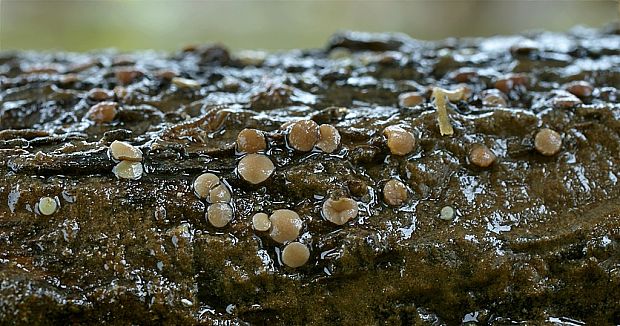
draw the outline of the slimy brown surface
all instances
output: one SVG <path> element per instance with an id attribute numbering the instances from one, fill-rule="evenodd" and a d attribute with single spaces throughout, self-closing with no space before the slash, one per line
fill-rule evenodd
<path id="1" fill-rule="evenodd" d="M 600 30 L 580 28 L 565 32 L 426 42 L 395 34 L 344 33 L 335 35 L 323 49 L 299 50 L 241 58 L 216 45 L 194 46 L 175 53 L 66 53 L 0 52 L 0 323 L 37 325 L 53 323 L 214 324 L 298 325 L 353 324 L 431 325 L 583 322 L 595 325 L 620 324 L 620 76 L 620 36 L 615 26 Z M 302 223 L 296 238 L 276 242 L 269 231 L 254 230 L 253 215 L 291 209 Z M 117 163 L 108 150 L 113 141 L 123 141 L 141 151 L 141 162 L 122 161 L 141 169 L 139 179 L 117 178 L 113 172 Z M 441 136 L 431 92 L 435 87 L 451 91 L 465 87 L 471 95 L 445 104 L 454 134 Z M 356 216 L 340 226 L 322 218 L 321 209 L 328 198 L 350 198 L 359 205 Z M 215 173 L 231 199 L 210 201 L 195 194 L 194 181 L 203 173 Z M 240 175 L 239 162 L 248 155 L 262 155 L 273 163 L 273 171 L 249 182 Z M 410 152 L 392 154 L 382 130 L 399 125 L 416 137 Z M 238 150 L 238 133 L 247 128 L 259 130 L 266 143 L 245 152 Z M 541 153 L 535 142 L 536 133 L 546 127 L 561 136 L 561 147 Z M 397 206 L 384 202 L 384 187 L 389 180 L 402 181 L 407 194 Z M 474 144 L 483 145 L 496 156 L 491 164 L 470 164 L 470 152 Z M 340 138 L 327 151 L 318 146 L 321 125 L 335 126 Z M 289 242 L 309 253 L 285 266 L 281 254 Z M 206 216 L 208 207 L 227 207 L 215 227 Z M 57 205 L 41 214 L 37 205 L 46 196 Z M 441 219 L 442 207 L 454 208 L 453 219 Z M 298 224 L 281 226 L 296 232 Z"/>

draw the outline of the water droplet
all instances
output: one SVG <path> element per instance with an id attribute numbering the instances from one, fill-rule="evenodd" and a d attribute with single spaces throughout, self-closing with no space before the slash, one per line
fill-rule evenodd
<path id="1" fill-rule="evenodd" d="M 13 187 L 9 193 L 8 198 L 8 205 L 11 212 L 12 213 L 16 212 L 14 211 L 20 196 L 19 185 L 18 183 L 15 187 Z"/>
<path id="2" fill-rule="evenodd" d="M 157 206 L 155 209 L 154 216 L 156 220 L 163 220 L 166 218 L 167 214 L 167 213 L 166 209 L 162 206 Z"/>
<path id="3" fill-rule="evenodd" d="M 69 193 L 68 191 L 64 190 L 61 194 L 63 199 L 67 202 L 70 203 L 75 203 L 76 199 L 76 196 Z"/>

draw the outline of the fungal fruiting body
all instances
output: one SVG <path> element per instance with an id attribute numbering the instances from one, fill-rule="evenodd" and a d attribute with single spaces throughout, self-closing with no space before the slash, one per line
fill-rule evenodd
<path id="1" fill-rule="evenodd" d="M 253 228 L 257 231 L 268 231 L 271 227 L 271 222 L 268 215 L 264 213 L 258 213 L 254 214 L 252 218 L 252 222 Z"/>
<path id="2" fill-rule="evenodd" d="M 450 206 L 446 206 L 442 208 L 440 212 L 440 219 L 445 220 L 452 220 L 455 216 L 455 209 Z"/>
<path id="3" fill-rule="evenodd" d="M 400 94 L 398 98 L 399 102 L 399 106 L 404 107 L 413 107 L 417 105 L 422 104 L 424 101 L 424 97 L 420 94 L 417 92 L 407 92 L 409 93 L 404 93 Z"/>
<path id="4" fill-rule="evenodd" d="M 225 203 L 217 203 L 210 205 L 207 209 L 206 215 L 207 219 L 214 227 L 221 228 L 225 226 L 232 220 L 233 216 L 233 212 L 232 208 L 229 204 Z"/>
<path id="5" fill-rule="evenodd" d="M 231 196 L 230 192 L 227 187 L 222 183 L 220 183 L 217 185 L 209 191 L 209 195 L 208 200 L 211 203 L 229 203 L 231 200 Z"/>
<path id="6" fill-rule="evenodd" d="M 329 221 L 333 223 L 338 225 L 342 225 L 346 223 L 350 220 L 356 217 L 358 213 L 358 206 L 356 201 L 350 198 L 342 198 L 335 200 L 330 198 L 323 203 L 322 209 L 322 213 L 325 218 Z"/>
<path id="7" fill-rule="evenodd" d="M 406 155 L 412 152 L 415 146 L 415 138 L 413 134 L 399 126 L 388 126 L 383 131 L 384 136 L 387 138 L 387 145 L 390 150 L 392 154 L 401 156 Z"/>
<path id="8" fill-rule="evenodd" d="M 143 173 L 143 168 L 141 162 L 124 161 L 120 161 L 112 170 L 116 177 L 120 179 L 125 179 L 136 180 L 140 179 Z"/>
<path id="9" fill-rule="evenodd" d="M 292 124 L 288 136 L 288 142 L 291 147 L 299 151 L 311 151 L 319 139 L 320 135 L 319 127 L 317 123 L 312 120 L 302 120 Z"/>
<path id="10" fill-rule="evenodd" d="M 171 80 L 179 74 L 176 71 L 167 69 L 161 69 L 157 71 L 156 70 L 155 75 L 159 78 L 160 78 L 164 80 Z"/>
<path id="11" fill-rule="evenodd" d="M 131 83 L 142 74 L 140 71 L 130 68 L 120 68 L 122 69 L 117 69 L 115 72 L 115 76 L 118 82 L 123 85 L 127 85 Z"/>
<path id="12" fill-rule="evenodd" d="M 178 77 L 174 77 L 171 79 L 171 83 L 180 89 L 196 89 L 200 88 L 200 83 L 195 80 L 191 79 L 184 78 Z"/>
<path id="13" fill-rule="evenodd" d="M 484 168 L 491 166 L 496 160 L 496 156 L 486 145 L 482 144 L 474 144 L 471 149 L 469 153 L 469 159 L 471 163 L 479 167 Z"/>
<path id="14" fill-rule="evenodd" d="M 565 85 L 565 89 L 572 94 L 578 97 L 583 98 L 588 97 L 592 95 L 594 89 L 592 85 L 590 83 L 583 81 L 574 81 Z"/>
<path id="15" fill-rule="evenodd" d="M 554 108 L 559 109 L 565 109 L 572 108 L 583 103 L 578 97 L 567 91 L 557 91 L 556 96 L 552 100 L 552 104 Z"/>
<path id="16" fill-rule="evenodd" d="M 55 213 L 58 207 L 58 203 L 56 199 L 49 197 L 41 197 L 38 203 L 38 209 L 41 214 L 49 216 Z"/>
<path id="17" fill-rule="evenodd" d="M 220 180 L 218 176 L 212 173 L 203 173 L 196 178 L 193 183 L 194 192 L 200 199 L 206 199 L 208 203 L 212 203 L 207 207 L 206 218 L 213 226 L 220 228 L 226 226 L 233 216 L 233 212 L 232 208 L 229 204 L 231 200 L 231 194 L 227 186 L 222 182 Z"/>
<path id="18" fill-rule="evenodd" d="M 562 144 L 562 140 L 561 135 L 557 132 L 551 129 L 547 128 L 543 128 L 537 132 L 534 141 L 534 145 L 536 150 L 543 155 L 548 156 L 552 156 L 556 154 L 560 151 Z"/>
<path id="19" fill-rule="evenodd" d="M 257 66 L 257 67 L 263 64 L 268 55 L 268 53 L 264 51 L 254 50 L 243 50 L 236 53 L 237 58 L 242 65 Z"/>
<path id="20" fill-rule="evenodd" d="M 515 89 L 519 87 L 525 88 L 529 82 L 529 79 L 527 75 L 519 73 L 514 74 L 510 74 L 507 76 L 496 81 L 494 86 L 498 89 L 504 93 L 508 94 Z"/>
<path id="21" fill-rule="evenodd" d="M 285 209 L 280 209 L 274 211 L 269 218 L 271 222 L 271 230 L 270 235 L 272 239 L 280 243 L 282 243 L 295 240 L 298 236 L 303 224 L 302 221 L 297 213 L 291 210 Z"/>
<path id="22" fill-rule="evenodd" d="M 137 162 L 142 161 L 143 155 L 141 150 L 134 146 L 128 143 L 116 140 L 110 144 L 110 153 L 113 158 L 120 161 L 122 160 L 127 161 Z"/>
<path id="23" fill-rule="evenodd" d="M 203 173 L 195 179 L 193 184 L 194 190 L 196 194 L 199 198 L 203 199 L 207 198 L 210 194 L 211 190 L 220 184 L 219 177 L 212 173 Z"/>
<path id="24" fill-rule="evenodd" d="M 258 154 L 248 154 L 239 161 L 237 170 L 240 176 L 245 180 L 252 184 L 258 184 L 268 179 L 274 171 L 275 167 L 270 159 L 266 155 Z"/>
<path id="25" fill-rule="evenodd" d="M 88 95 L 89 98 L 97 101 L 101 101 L 109 99 L 113 96 L 113 92 L 110 91 L 102 88 L 93 88 L 89 90 Z"/>
<path id="26" fill-rule="evenodd" d="M 307 246 L 299 242 L 291 242 L 283 249 L 282 254 L 282 262 L 287 266 L 292 268 L 296 268 L 302 266 L 308 262 L 310 256 L 310 252 Z"/>
<path id="27" fill-rule="evenodd" d="M 447 109 L 448 101 L 457 101 L 466 99 L 468 95 L 468 91 L 465 87 L 461 87 L 458 89 L 453 91 L 449 91 L 438 87 L 434 87 L 431 96 L 434 100 L 437 112 L 437 119 L 439 126 L 441 136 L 454 134 L 453 128 L 450 122 Z"/>
<path id="28" fill-rule="evenodd" d="M 118 104 L 115 102 L 101 102 L 96 104 L 89 109 L 85 116 L 88 119 L 98 124 L 105 123 L 113 121 L 117 114 L 117 110 Z"/>
<path id="29" fill-rule="evenodd" d="M 490 89 L 482 92 L 482 102 L 483 106 L 490 107 L 506 107 L 507 105 L 506 98 L 505 100 L 504 96 L 499 90 L 495 89 Z"/>
<path id="30" fill-rule="evenodd" d="M 388 205 L 396 206 L 400 206 L 407 200 L 408 196 L 407 188 L 404 183 L 396 179 L 390 179 L 384 186 L 383 192 L 384 200 Z"/>
<path id="31" fill-rule="evenodd" d="M 140 179 L 144 172 L 143 167 L 141 163 L 142 159 L 142 153 L 140 149 L 128 143 L 120 141 L 113 141 L 109 148 L 110 156 L 115 160 L 120 161 L 112 170 L 116 177 L 120 179 L 125 179 L 136 180 Z"/>
<path id="32" fill-rule="evenodd" d="M 237 150 L 240 152 L 250 153 L 250 154 L 265 150 L 267 146 L 264 134 L 260 130 L 246 128 L 241 131 L 238 135 L 236 141 Z"/>
<path id="33" fill-rule="evenodd" d="M 316 147 L 320 149 L 326 153 L 331 153 L 335 151 L 338 147 L 340 143 L 341 137 L 338 131 L 334 126 L 327 124 L 322 124 L 319 128 L 319 133 L 320 133 L 318 142 L 316 143 Z"/>

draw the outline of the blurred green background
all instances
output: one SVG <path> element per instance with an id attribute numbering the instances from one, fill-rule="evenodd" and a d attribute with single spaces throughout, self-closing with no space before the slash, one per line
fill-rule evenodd
<path id="1" fill-rule="evenodd" d="M 321 47 L 332 33 L 341 29 L 372 31 L 399 31 L 420 39 L 435 39 L 453 36 L 482 36 L 511 33 L 540 28 L 556 31 L 563 31 L 575 25 L 600 26 L 618 19 L 618 5 L 616 1 L 593 0 L 567 1 L 317 1 L 214 1 L 114 0 L 82 1 L 0 0 L 0 50 L 23 49 L 85 50 L 113 47 L 123 50 L 146 49 L 173 50 L 190 43 L 221 42 L 233 49 L 279 49 Z"/>

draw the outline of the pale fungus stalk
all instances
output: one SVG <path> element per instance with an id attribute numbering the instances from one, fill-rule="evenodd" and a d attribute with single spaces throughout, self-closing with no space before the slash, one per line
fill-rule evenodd
<path id="1" fill-rule="evenodd" d="M 437 111 L 437 118 L 440 130 L 440 133 L 442 136 L 447 135 L 451 135 L 454 133 L 452 125 L 451 125 L 447 109 L 448 101 L 453 102 L 466 99 L 468 95 L 468 91 L 465 87 L 461 87 L 456 90 L 452 91 L 447 90 L 438 87 L 434 87 L 431 96 L 434 100 Z"/>

